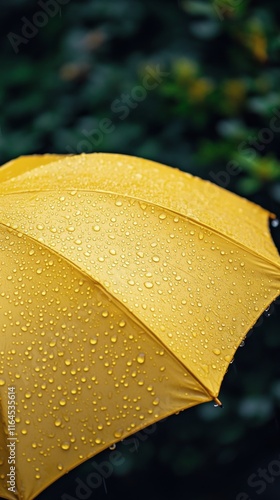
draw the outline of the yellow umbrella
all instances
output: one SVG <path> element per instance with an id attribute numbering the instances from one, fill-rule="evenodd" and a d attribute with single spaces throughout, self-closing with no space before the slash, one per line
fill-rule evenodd
<path id="1" fill-rule="evenodd" d="M 18 158 L 0 169 L 0 248 L 1 252 L 0 301 L 1 328 L 0 343 L 0 373 L 1 421 L 0 430 L 0 493 L 3 498 L 30 500 L 66 472 L 116 442 L 169 415 L 197 404 L 217 399 L 222 380 L 238 346 L 262 313 L 280 293 L 280 258 L 269 232 L 267 211 L 208 182 L 163 165 L 134 157 L 111 154 L 92 154 L 62 157 L 50 155 Z"/>

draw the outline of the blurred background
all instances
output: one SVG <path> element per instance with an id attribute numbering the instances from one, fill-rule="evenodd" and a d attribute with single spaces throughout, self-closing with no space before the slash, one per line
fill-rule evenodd
<path id="1" fill-rule="evenodd" d="M 262 1 L 236 0 L 152 0 L 11 0 L 1 4 L 0 28 L 2 33 L 0 93 L 2 105 L 0 121 L 0 164 L 23 154 L 51 152 L 77 154 L 97 151 L 125 153 L 152 159 L 181 169 L 210 180 L 258 203 L 280 216 L 280 69 L 279 65 L 280 43 L 279 25 L 280 3 L 275 0 Z M 93 469 L 89 463 L 82 464 L 39 496 L 39 500 L 59 499 L 63 500 L 131 498 L 138 500 L 181 498 L 192 500 L 275 500 L 280 498 L 280 395 L 279 336 L 280 302 L 279 298 L 258 322 L 230 366 L 220 393 L 223 409 L 213 407 L 212 403 L 200 406 L 174 416 L 117 445 L 116 450 L 107 450 L 94 458 L 100 481 L 88 488 L 87 477 Z M 119 463 L 111 466 L 112 452 L 118 450 Z M 279 228 L 273 228 L 273 234 L 279 245 Z"/>

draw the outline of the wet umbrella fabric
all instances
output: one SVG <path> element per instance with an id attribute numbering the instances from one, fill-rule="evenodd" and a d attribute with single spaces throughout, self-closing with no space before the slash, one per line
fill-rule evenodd
<path id="1" fill-rule="evenodd" d="M 173 413 L 217 398 L 224 375 L 239 345 L 263 312 L 280 293 L 280 258 L 269 231 L 269 212 L 212 184 L 172 168 L 139 158 L 110 154 L 94 154 L 66 157 L 54 156 L 22 157 L 0 168 L 0 253 L 1 259 L 0 294 L 0 391 L 1 405 L 0 446 L 0 493 L 4 498 L 30 500 L 67 471 L 121 439 Z M 9 428 L 7 399 L 10 387 L 14 387 L 16 406 L 16 492 L 7 489 Z"/>

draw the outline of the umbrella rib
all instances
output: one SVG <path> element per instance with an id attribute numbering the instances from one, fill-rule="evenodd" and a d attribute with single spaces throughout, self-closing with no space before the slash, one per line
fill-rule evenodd
<path id="1" fill-rule="evenodd" d="M 275 265 L 279 271 L 280 269 L 280 260 L 278 264 L 275 260 L 272 260 L 242 244 L 237 241 L 231 237 L 222 233 L 222 232 L 217 229 L 202 222 L 186 214 L 183 214 L 169 207 L 138 197 L 117 192 L 97 189 L 80 189 L 70 188 L 68 189 L 63 189 L 59 192 L 68 192 L 72 190 L 79 192 L 92 193 L 92 192 L 101 193 L 105 194 L 118 196 L 149 204 L 150 206 L 154 206 L 158 208 L 163 209 L 171 213 L 181 217 L 193 223 L 198 226 L 209 230 L 227 240 L 233 243 L 240 248 L 247 251 L 252 255 L 256 256 L 271 264 Z M 38 193 L 53 192 L 58 193 L 51 189 L 42 189 L 38 190 L 18 191 L 11 193 L 0 194 L 0 196 L 32 193 L 33 192 Z"/>
<path id="2" fill-rule="evenodd" d="M 215 395 L 210 391 L 208 387 L 203 384 L 199 379 L 199 378 L 194 375 L 190 369 L 185 366 L 183 362 L 177 358 L 173 352 L 157 337 L 155 335 L 149 327 L 143 322 L 126 306 L 109 291 L 107 289 L 105 286 L 97 281 L 84 270 L 79 267 L 74 263 L 66 257 L 55 250 L 50 248 L 45 244 L 37 240 L 28 234 L 24 233 L 25 237 L 37 245 L 43 247 L 56 256 L 68 263 L 98 287 L 108 296 L 127 314 L 139 325 L 154 338 L 156 338 L 156 340 L 163 348 L 167 350 L 169 354 L 177 363 L 179 362 L 183 369 L 189 373 L 198 383 L 201 387 L 211 399 L 218 401 Z M 11 228 L 2 222 L 0 222 L 0 227 L 1 225 L 17 234 L 23 231 L 18 231 L 17 229 Z"/>
<path id="3" fill-rule="evenodd" d="M 66 189 L 62 189 L 59 193 L 68 192 L 74 189 L 78 192 L 93 193 L 100 193 L 117 196 L 142 202 L 165 210 L 170 213 L 174 214 L 192 222 L 199 227 L 203 227 L 217 234 L 221 237 L 246 251 L 252 255 L 254 255 L 263 260 L 269 262 L 270 265 L 274 265 L 279 271 L 280 267 L 280 262 L 279 264 L 274 260 L 268 258 L 240 243 L 231 237 L 224 234 L 218 230 L 195 219 L 194 218 L 165 206 L 150 201 L 143 198 L 136 197 L 131 195 L 98 189 L 81 189 L 70 188 Z M 87 277 L 92 282 L 103 290 L 110 296 L 127 312 L 132 315 L 135 321 L 149 331 L 150 334 L 154 336 L 153 332 L 135 316 L 135 314 L 131 311 L 100 283 L 97 281 L 85 271 L 78 266 L 66 257 L 53 249 L 51 249 L 46 245 L 25 233 L 26 237 L 34 241 L 37 245 L 39 244 L 66 261 Z M 162 343 L 160 339 L 156 338 L 160 342 L 176 360 L 178 362 L 179 361 L 183 368 L 189 372 L 205 390 L 210 395 L 213 400 L 215 397 L 203 383 L 192 374 L 191 370 L 187 369 L 185 365 L 179 360 L 176 357 L 170 349 Z M 27 193 L 58 192 L 51 189 L 42 190 L 37 190 L 19 191 L 12 193 L 7 193 L 8 195 L 12 194 L 14 195 Z M 0 222 L 4 226 L 10 228 L 5 223 Z"/>

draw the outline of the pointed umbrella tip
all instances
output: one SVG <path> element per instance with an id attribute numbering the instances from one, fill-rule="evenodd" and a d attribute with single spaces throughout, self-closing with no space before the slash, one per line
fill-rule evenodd
<path id="1" fill-rule="evenodd" d="M 217 407 L 218 406 L 221 408 L 223 408 L 223 404 L 221 402 L 218 398 L 214 398 L 215 405 L 213 405 Z"/>

